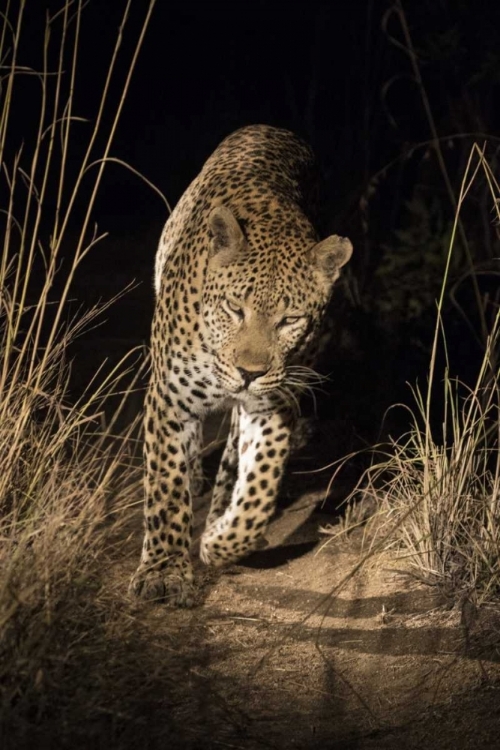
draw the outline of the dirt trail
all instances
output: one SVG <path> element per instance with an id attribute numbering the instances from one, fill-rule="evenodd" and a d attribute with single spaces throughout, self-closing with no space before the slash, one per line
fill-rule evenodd
<path id="1" fill-rule="evenodd" d="M 489 646 L 481 630 L 485 616 L 471 620 L 461 609 L 446 610 L 434 589 L 419 585 L 395 570 L 389 558 L 356 574 L 335 599 L 327 595 L 359 561 L 361 534 L 355 535 L 347 542 L 325 544 L 317 529 L 324 520 L 315 510 L 320 493 L 311 492 L 294 500 L 270 527 L 268 547 L 218 576 L 198 566 L 199 602 L 193 610 L 169 610 L 156 604 L 141 612 L 153 643 L 163 645 L 163 667 L 172 673 L 167 719 L 164 713 L 155 719 L 169 726 L 168 748 L 355 748 L 499 748 L 498 732 L 500 725 L 498 629 Z M 208 501 L 205 496 L 196 513 L 199 531 Z M 485 632 L 492 633 L 491 621 Z"/>

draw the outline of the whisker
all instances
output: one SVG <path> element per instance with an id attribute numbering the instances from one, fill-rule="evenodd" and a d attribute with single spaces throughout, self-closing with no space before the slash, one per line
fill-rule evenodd
<path id="1" fill-rule="evenodd" d="M 286 405 L 293 410 L 295 414 L 299 415 L 301 411 L 300 406 L 299 400 L 293 391 L 284 384 L 283 384 L 276 389 L 279 396 L 284 400 Z"/>
<path id="2" fill-rule="evenodd" d="M 285 384 L 292 387 L 301 393 L 307 392 L 312 395 L 313 391 L 320 393 L 326 393 L 326 391 L 318 386 L 316 383 L 304 381 L 305 380 L 297 380 L 293 378 L 286 377 Z"/>
<path id="3" fill-rule="evenodd" d="M 318 373 L 312 368 L 301 365 L 289 365 L 286 369 L 286 378 L 288 382 L 290 380 L 289 376 L 292 376 L 293 380 L 311 384 L 312 383 L 318 384 L 329 379 L 329 377 Z"/>

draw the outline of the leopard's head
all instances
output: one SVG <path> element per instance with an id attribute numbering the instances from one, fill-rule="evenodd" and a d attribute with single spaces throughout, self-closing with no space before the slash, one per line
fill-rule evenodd
<path id="1" fill-rule="evenodd" d="M 334 235 L 318 242 L 311 225 L 301 213 L 283 227 L 283 220 L 264 219 L 252 226 L 249 222 L 244 230 L 229 207 L 220 206 L 213 209 L 209 218 L 211 237 L 202 301 L 202 311 L 208 343 L 214 356 L 214 372 L 225 389 L 232 394 L 263 395 L 287 386 L 287 369 L 296 356 L 306 350 L 319 327 L 341 267 L 347 263 L 352 253 L 350 240 Z"/>

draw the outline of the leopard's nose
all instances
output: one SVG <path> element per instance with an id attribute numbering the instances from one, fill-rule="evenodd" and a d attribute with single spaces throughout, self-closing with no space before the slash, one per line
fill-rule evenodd
<path id="1" fill-rule="evenodd" d="M 247 389 L 251 382 L 266 374 L 270 368 L 258 370 L 248 370 L 240 367 L 236 367 L 241 376 L 244 382 L 244 385 Z"/>

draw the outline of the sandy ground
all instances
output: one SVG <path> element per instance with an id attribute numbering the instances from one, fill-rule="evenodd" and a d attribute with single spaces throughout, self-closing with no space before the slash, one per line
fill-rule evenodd
<path id="1" fill-rule="evenodd" d="M 297 490 L 273 523 L 268 534 L 269 546 L 219 575 L 197 565 L 200 598 L 192 610 L 173 610 L 161 605 L 131 604 L 131 615 L 139 615 L 158 654 L 158 669 L 171 673 L 171 693 L 148 710 L 168 748 L 391 748 L 500 748 L 500 627 L 494 611 L 474 612 L 468 605 L 449 606 L 434 588 L 421 585 L 400 571 L 403 564 L 386 555 L 368 563 L 335 594 L 331 594 L 360 561 L 362 532 L 354 532 L 348 540 L 330 542 L 318 531 L 322 523 L 333 520 L 317 511 L 325 489 L 300 488 L 308 483 L 293 474 L 293 464 L 288 482 Z M 206 495 L 196 504 L 197 531 L 199 535 L 210 497 Z M 145 733 L 144 749 L 160 746 Z M 121 572 L 121 576 L 133 573 L 133 556 Z"/>

